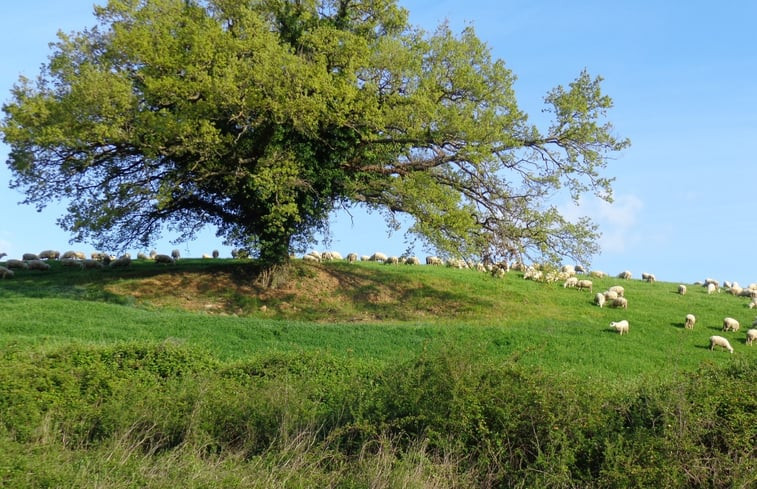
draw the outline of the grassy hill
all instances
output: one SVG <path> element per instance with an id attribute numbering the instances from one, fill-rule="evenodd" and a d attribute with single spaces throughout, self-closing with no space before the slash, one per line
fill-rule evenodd
<path id="1" fill-rule="evenodd" d="M 677 283 L 593 279 L 595 292 L 623 284 L 629 309 L 597 308 L 590 292 L 526 280 L 516 271 L 500 279 L 474 271 L 438 267 L 336 262 L 324 264 L 295 263 L 287 284 L 271 290 L 255 286 L 256 263 L 233 260 L 182 260 L 172 268 L 138 260 L 129 269 L 80 271 L 53 262 L 50 272 L 18 271 L 13 279 L 0 280 L 0 411 L 5 413 L 0 431 L 0 487 L 75 486 L 96 476 L 104 487 L 513 487 L 744 487 L 755 480 L 757 394 L 753 387 L 757 348 L 744 344 L 754 316 L 747 299 L 690 285 L 688 295 L 677 294 Z M 728 337 L 736 352 L 709 351 L 708 337 L 716 333 Z M 610 321 L 629 320 L 631 334 L 621 336 L 609 329 Z M 740 320 L 739 333 L 720 331 L 726 315 Z M 698 317 L 694 331 L 682 327 L 688 312 Z M 714 416 L 725 421 L 715 426 L 699 426 Z"/>

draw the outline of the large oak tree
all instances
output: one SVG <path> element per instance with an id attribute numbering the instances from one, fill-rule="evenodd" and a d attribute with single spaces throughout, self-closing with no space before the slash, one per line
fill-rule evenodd
<path id="1" fill-rule="evenodd" d="M 58 223 L 78 240 L 110 250 L 151 243 L 165 226 L 189 240 L 202 226 L 214 226 L 229 245 L 251 248 L 265 263 L 278 264 L 326 228 L 331 210 L 359 203 L 412 217 L 412 231 L 442 253 L 496 259 L 525 253 L 551 260 L 566 255 L 584 262 L 596 251 L 597 228 L 588 218 L 569 223 L 547 199 L 560 191 L 577 198 L 588 192 L 611 201 L 611 179 L 601 175 L 610 157 L 629 143 L 615 136 L 605 116 L 613 101 L 599 90 L 601 79 L 583 72 L 566 87 L 558 86 L 545 96 L 545 109 L 551 113 L 549 128 L 536 128 L 519 108 L 513 90 L 514 76 L 469 29 L 455 35 L 446 24 L 429 34 L 408 24 L 407 13 L 393 0 L 113 0 L 95 10 L 97 26 L 77 33 L 60 34 L 37 80 L 21 79 L 4 107 L 3 140 L 11 147 L 8 164 L 13 174 L 12 186 L 26 193 L 24 202 L 42 207 L 60 198 L 69 204 Z"/>

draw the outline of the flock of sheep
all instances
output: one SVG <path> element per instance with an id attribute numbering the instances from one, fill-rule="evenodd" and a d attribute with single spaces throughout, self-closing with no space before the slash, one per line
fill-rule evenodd
<path id="1" fill-rule="evenodd" d="M 39 253 L 24 253 L 20 259 L 9 259 L 4 262 L 0 262 L 0 278 L 13 278 L 16 269 L 45 271 L 50 270 L 50 260 L 59 261 L 63 266 L 81 269 L 123 268 L 131 266 L 132 260 L 129 252 L 118 257 L 100 252 L 92 252 L 88 258 L 84 252 L 78 251 L 68 251 L 61 253 L 56 250 L 46 250 Z M 174 264 L 181 257 L 179 249 L 175 249 L 169 254 L 159 254 L 153 250 L 148 254 L 138 253 L 137 260 L 150 260 L 162 264 Z M 203 258 L 218 258 L 218 251 L 214 250 L 212 255 L 203 255 Z M 0 259 L 6 256 L 6 253 L 0 253 Z"/>
<path id="2" fill-rule="evenodd" d="M 564 288 L 593 291 L 593 282 L 587 278 L 579 278 L 578 274 L 585 274 L 585 270 L 579 266 L 566 265 L 558 269 L 547 269 L 537 266 L 528 266 L 518 263 L 509 265 L 505 262 L 493 264 L 469 263 L 460 259 L 444 260 L 435 256 L 427 256 L 425 260 L 426 265 L 460 268 L 470 268 L 501 277 L 510 270 L 522 271 L 525 279 L 554 283 L 562 279 Z M 127 267 L 131 265 L 132 258 L 128 253 L 119 257 L 97 252 L 91 253 L 88 259 L 84 252 L 74 251 L 61 252 L 53 250 L 46 250 L 37 254 L 25 252 L 21 259 L 8 259 L 0 267 L 0 278 L 13 278 L 15 269 L 37 270 L 44 271 L 50 269 L 49 260 L 59 260 L 62 265 L 83 269 L 95 269 Z M 337 251 L 312 251 L 301 258 L 306 261 L 317 262 L 339 260 L 345 260 L 349 262 L 368 261 L 396 264 L 418 265 L 422 262 L 416 257 L 401 258 L 377 252 L 372 255 L 358 255 L 352 252 L 344 258 Z M 597 292 L 593 298 L 596 305 L 627 309 L 628 303 L 623 286 L 616 285 L 603 292 Z M 757 307 L 757 282 L 743 288 L 736 283 L 724 282 L 722 287 L 729 293 L 750 298 L 749 309 Z M 170 255 L 152 251 L 148 254 L 138 253 L 137 260 L 151 260 L 163 264 L 175 264 L 181 255 L 175 248 Z M 733 348 L 726 337 L 714 335 L 709 338 L 711 351 L 717 346 L 733 353 Z M 709 295 L 721 291 L 719 281 L 709 278 L 696 284 L 705 287 Z M 610 322 L 610 327 L 621 335 L 629 333 L 630 325 L 627 319 Z M 737 332 L 740 328 L 739 321 L 727 316 L 723 321 L 722 332 Z M 752 324 L 753 328 L 747 330 L 745 343 L 751 346 L 757 338 L 757 319 Z M 692 313 L 685 317 L 684 328 L 693 330 L 697 319 Z M 632 280 L 632 273 L 626 270 L 616 275 L 620 280 Z M 641 280 L 653 283 L 657 280 L 653 274 L 641 273 Z M 591 271 L 586 275 L 590 277 L 603 278 L 608 275 L 600 271 Z M 232 258 L 244 258 L 249 255 L 234 249 Z M 210 254 L 203 254 L 202 258 L 219 258 L 219 252 L 215 250 Z M 680 295 L 687 294 L 687 286 L 682 284 L 677 287 Z M 6 253 L 0 253 L 0 259 L 4 258 Z"/>
<path id="3" fill-rule="evenodd" d="M 600 308 L 608 303 L 614 307 L 627 309 L 628 302 L 624 295 L 625 291 L 624 287 L 617 285 L 610 287 L 607 291 L 596 293 L 594 301 Z M 723 287 L 729 293 L 739 296 L 750 297 L 751 301 L 748 306 L 751 309 L 757 307 L 757 283 L 750 284 L 746 289 L 741 287 L 736 283 L 724 282 Z M 564 288 L 592 289 L 592 283 L 588 280 L 580 280 L 575 276 L 576 272 L 572 266 L 564 266 L 559 272 L 567 277 L 563 285 Z M 733 353 L 733 348 L 728 339 L 719 335 L 714 335 L 709 338 L 709 347 L 712 351 L 716 346 Z M 735 318 L 727 317 L 723 319 L 722 332 L 737 332 L 740 328 L 739 322 Z M 720 291 L 719 281 L 709 278 L 696 284 L 706 287 L 707 295 Z M 611 322 L 609 327 L 622 335 L 628 333 L 630 328 L 629 320 L 625 320 Z M 751 346 L 757 338 L 757 318 L 746 332 L 745 343 Z M 692 314 L 686 314 L 684 328 L 693 330 L 697 318 Z M 641 279 L 652 284 L 656 280 L 655 275 L 647 273 L 642 273 Z M 629 280 L 633 277 L 631 272 L 626 270 L 617 275 L 618 279 Z M 684 296 L 687 292 L 687 286 L 681 283 L 678 287 L 678 293 Z M 607 277 L 603 272 L 590 272 L 594 277 Z"/>

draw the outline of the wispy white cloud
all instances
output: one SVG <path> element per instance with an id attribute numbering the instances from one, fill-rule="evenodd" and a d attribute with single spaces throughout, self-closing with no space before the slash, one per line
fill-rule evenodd
<path id="1" fill-rule="evenodd" d="M 562 209 L 564 216 L 571 221 L 581 216 L 587 216 L 598 225 L 601 236 L 599 243 L 603 252 L 624 252 L 640 240 L 640 234 L 637 230 L 638 216 L 644 207 L 644 202 L 637 196 L 632 194 L 616 195 L 613 204 L 595 197 L 580 200 L 578 205 L 570 204 Z"/>

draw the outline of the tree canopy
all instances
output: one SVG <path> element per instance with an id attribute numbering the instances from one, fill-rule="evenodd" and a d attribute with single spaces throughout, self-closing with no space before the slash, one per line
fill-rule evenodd
<path id="1" fill-rule="evenodd" d="M 22 78 L 14 88 L 0 129 L 10 149 L 8 164 L 14 176 L 10 186 L 25 192 L 25 203 L 42 207 L 59 199 L 69 203 L 58 223 L 78 241 L 88 241 L 105 250 L 150 244 L 166 227 L 188 240 L 204 226 L 213 226 L 228 244 L 253 250 L 265 263 L 280 263 L 328 227 L 329 214 L 338 206 L 366 205 L 412 218 L 412 232 L 443 254 L 494 259 L 535 254 L 550 260 L 565 255 L 585 262 L 597 249 L 598 227 L 587 218 L 570 223 L 547 200 L 557 192 L 566 191 L 576 200 L 588 192 L 610 201 L 612 180 L 602 174 L 612 154 L 628 146 L 604 118 L 613 101 L 600 90 L 601 79 L 583 71 L 567 87 L 557 86 L 543 100 L 553 122 L 539 130 L 518 106 L 513 88 L 515 78 L 502 60 L 495 59 L 471 27 L 456 34 L 444 23 L 431 34 L 409 24 L 407 12 L 393 0 L 114 0 L 95 8 L 96 26 L 74 33 L 60 33 L 37 80 Z"/>

